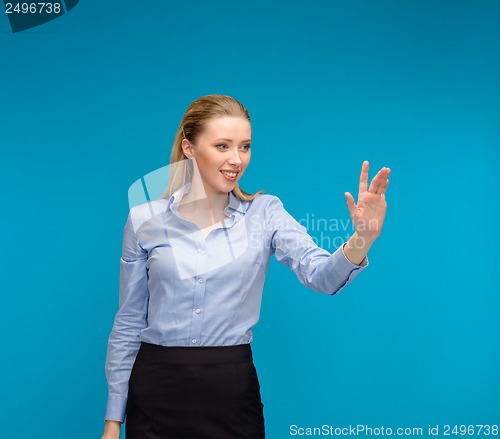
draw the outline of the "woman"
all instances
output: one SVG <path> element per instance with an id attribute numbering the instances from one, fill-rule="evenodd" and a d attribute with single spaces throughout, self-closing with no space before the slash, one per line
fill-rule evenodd
<path id="1" fill-rule="evenodd" d="M 386 209 L 385 195 L 390 169 L 382 168 L 368 186 L 368 162 L 363 162 L 357 206 L 350 192 L 345 193 L 350 214 L 356 230 L 349 240 L 331 254 L 317 246 L 304 228 L 289 215 L 278 198 L 261 192 L 250 194 L 242 190 L 238 183 L 248 166 L 251 154 L 251 127 L 248 112 L 239 102 L 229 96 L 209 95 L 196 100 L 189 106 L 179 127 L 172 150 L 170 181 L 163 198 L 131 208 L 125 227 L 120 272 L 120 304 L 109 339 L 106 366 L 109 391 L 103 439 L 114 439 L 120 437 L 120 425 L 127 416 L 126 439 L 226 439 L 262 439 L 265 435 L 260 387 L 251 352 L 252 328 L 258 320 L 265 275 L 272 255 L 291 268 L 303 284 L 325 294 L 336 294 L 367 266 L 367 251 L 381 231 Z"/>

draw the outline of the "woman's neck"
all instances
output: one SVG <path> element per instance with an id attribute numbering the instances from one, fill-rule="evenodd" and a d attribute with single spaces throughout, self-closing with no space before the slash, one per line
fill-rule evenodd
<path id="1" fill-rule="evenodd" d="M 225 219 L 224 210 L 227 206 L 229 201 L 229 194 L 219 194 L 207 193 L 202 183 L 193 181 L 189 190 L 182 199 L 180 203 L 182 211 L 189 214 L 194 215 L 201 220 L 210 218 L 210 224 L 215 224 Z"/>

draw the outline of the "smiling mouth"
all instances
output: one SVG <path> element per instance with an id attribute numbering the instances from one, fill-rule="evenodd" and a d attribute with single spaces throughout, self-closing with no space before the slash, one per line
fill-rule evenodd
<path id="1" fill-rule="evenodd" d="M 222 170 L 220 171 L 227 179 L 231 180 L 235 180 L 239 172 L 224 171 Z"/>

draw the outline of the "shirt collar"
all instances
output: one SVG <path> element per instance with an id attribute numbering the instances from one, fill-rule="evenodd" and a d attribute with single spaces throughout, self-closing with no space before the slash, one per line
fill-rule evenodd
<path id="1" fill-rule="evenodd" d="M 232 190 L 229 194 L 229 203 L 226 209 L 231 209 L 237 211 L 241 213 L 245 213 L 246 209 L 244 203 L 239 198 L 235 196 Z"/>
<path id="2" fill-rule="evenodd" d="M 183 196 L 188 192 L 191 185 L 191 182 L 187 182 L 173 193 L 170 198 L 169 201 L 169 206 L 170 208 L 174 207 L 177 208 Z"/>

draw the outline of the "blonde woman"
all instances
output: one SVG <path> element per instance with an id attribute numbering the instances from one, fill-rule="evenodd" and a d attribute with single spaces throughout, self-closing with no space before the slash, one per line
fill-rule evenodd
<path id="1" fill-rule="evenodd" d="M 249 166 L 251 154 L 251 127 L 248 112 L 242 104 L 230 96 L 210 95 L 199 98 L 188 107 L 177 132 L 172 151 L 170 181 L 162 198 L 132 208 L 125 225 L 120 271 L 120 303 L 109 338 L 106 365 L 106 373 L 109 390 L 103 439 L 119 439 L 121 426 L 126 417 L 126 439 L 261 439 L 266 437 L 259 380 L 252 358 L 252 329 L 258 320 L 265 277 L 271 255 L 290 267 L 303 284 L 316 291 L 331 295 L 336 294 L 368 265 L 367 251 L 380 234 L 386 211 L 385 195 L 390 169 L 382 168 L 368 185 L 368 162 L 363 162 L 357 204 L 350 193 L 345 193 L 348 208 L 356 230 L 349 240 L 331 254 L 317 246 L 304 228 L 288 214 L 278 197 L 258 192 L 251 195 L 240 188 L 239 181 Z"/>

